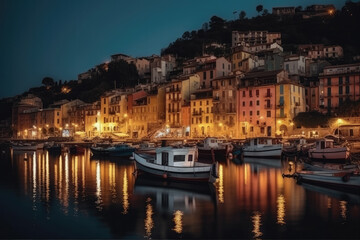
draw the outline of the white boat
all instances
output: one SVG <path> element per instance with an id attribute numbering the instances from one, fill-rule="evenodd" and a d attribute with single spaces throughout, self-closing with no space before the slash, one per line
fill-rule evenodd
<path id="1" fill-rule="evenodd" d="M 342 146 L 336 147 L 334 145 L 334 140 L 325 138 L 316 141 L 316 146 L 313 148 L 309 149 L 308 154 L 309 158 L 313 159 L 324 160 L 346 160 L 349 158 L 350 154 L 350 150 L 347 146 L 341 147 Z"/>
<path id="2" fill-rule="evenodd" d="M 295 178 L 296 178 L 298 182 L 305 182 L 322 186 L 339 189 L 339 190 L 355 192 L 355 193 L 360 194 L 360 176 L 358 172 L 354 173 L 350 173 L 347 171 L 300 171 L 295 174 Z"/>
<path id="3" fill-rule="evenodd" d="M 249 139 L 248 143 L 243 147 L 243 153 L 244 157 L 251 157 L 270 158 L 279 158 L 281 157 L 282 149 L 282 145 L 280 142 L 279 144 L 277 139 L 271 138 L 261 137 L 263 138 L 255 138 Z"/>
<path id="4" fill-rule="evenodd" d="M 160 177 L 164 179 L 187 181 L 203 181 L 214 182 L 218 176 L 218 163 L 211 164 L 198 162 L 197 159 L 197 147 L 162 147 L 156 149 L 156 155 L 145 154 L 134 152 L 134 156 L 136 171 L 147 173 L 157 177 Z"/>

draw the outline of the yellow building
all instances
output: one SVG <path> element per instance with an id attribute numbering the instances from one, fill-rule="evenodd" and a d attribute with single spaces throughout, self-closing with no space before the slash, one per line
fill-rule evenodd
<path id="1" fill-rule="evenodd" d="M 204 90 L 199 90 L 191 94 L 191 102 L 190 107 L 191 121 L 190 130 L 191 134 L 190 137 L 195 138 L 201 137 L 202 138 L 209 136 L 214 136 L 213 108 L 212 89 L 202 89 Z"/>
<path id="2" fill-rule="evenodd" d="M 293 129 L 293 118 L 300 112 L 306 112 L 306 104 L 305 89 L 302 85 L 292 82 L 285 80 L 280 82 L 276 86 L 276 131 L 277 135 L 281 134 L 287 136 Z"/>
<path id="3" fill-rule="evenodd" d="M 101 104 L 100 106 L 100 101 L 97 101 L 95 102 L 86 106 L 85 107 L 85 114 L 84 118 L 85 128 L 85 132 L 87 137 L 91 137 L 99 136 L 100 134 L 100 127 L 101 129 L 100 120 L 101 116 L 100 115 L 100 110 Z"/>
<path id="4" fill-rule="evenodd" d="M 239 46 L 232 48 L 231 60 L 232 64 L 232 71 L 238 71 L 247 72 L 250 68 L 250 66 L 247 59 L 248 59 L 251 57 L 251 53 L 247 51 L 243 50 L 243 46 Z"/>
<path id="5" fill-rule="evenodd" d="M 188 75 L 172 81 L 166 88 L 166 124 L 173 128 L 178 128 L 183 127 L 182 120 L 181 107 L 184 105 L 189 103 L 190 99 L 190 94 L 194 92 L 199 89 L 200 85 L 200 79 L 199 75 L 195 74 L 193 75 Z"/>

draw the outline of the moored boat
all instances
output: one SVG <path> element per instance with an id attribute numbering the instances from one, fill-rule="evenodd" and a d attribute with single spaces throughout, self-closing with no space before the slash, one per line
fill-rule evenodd
<path id="1" fill-rule="evenodd" d="M 107 147 L 92 147 L 90 148 L 93 155 L 109 156 L 114 157 L 130 157 L 135 150 L 136 149 L 132 147 L 127 144 L 117 144 Z"/>
<path id="2" fill-rule="evenodd" d="M 340 161 L 345 161 L 349 158 L 350 154 L 350 149 L 346 146 L 338 146 L 340 147 L 334 146 L 334 140 L 325 138 L 316 141 L 316 146 L 313 148 L 309 149 L 308 154 L 309 158 L 314 159 L 326 161 L 328 160 L 333 161 L 335 160 Z"/>
<path id="3" fill-rule="evenodd" d="M 21 142 L 17 143 L 11 143 L 11 147 L 13 150 L 14 151 L 35 151 L 42 148 L 43 147 L 43 143 L 29 142 Z"/>
<path id="4" fill-rule="evenodd" d="M 360 194 L 360 177 L 359 172 L 337 171 L 301 171 L 294 174 L 298 182 L 305 182 L 318 185 L 341 190 L 346 191 L 350 191 L 355 193 Z"/>
<path id="5" fill-rule="evenodd" d="M 211 164 L 199 162 L 197 160 L 197 147 L 162 147 L 156 149 L 156 156 L 134 152 L 134 156 L 136 171 L 147 173 L 160 178 L 172 180 L 187 181 L 214 182 L 218 176 L 218 167 L 217 163 Z"/>
<path id="6" fill-rule="evenodd" d="M 249 139 L 248 143 L 244 145 L 243 149 L 243 153 L 244 157 L 252 157 L 271 158 L 279 158 L 281 157 L 282 149 L 282 144 L 277 141 L 279 140 L 272 138 L 260 137 L 262 138 L 255 138 Z"/>
<path id="7" fill-rule="evenodd" d="M 231 152 L 230 146 L 232 146 L 233 145 L 223 143 L 222 141 L 214 137 L 208 137 L 203 140 L 203 142 L 197 145 L 198 149 L 198 155 L 199 153 L 198 159 L 199 161 L 209 163 L 214 162 L 214 160 L 218 160 L 217 161 L 221 160 L 226 159 L 228 153 Z"/>

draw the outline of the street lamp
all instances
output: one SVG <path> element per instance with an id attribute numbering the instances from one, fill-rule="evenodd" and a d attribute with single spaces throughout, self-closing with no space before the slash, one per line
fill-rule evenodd
<path id="1" fill-rule="evenodd" d="M 343 120 L 339 118 L 338 120 L 337 118 L 337 123 L 338 129 L 337 127 L 338 135 L 338 143 L 340 140 L 340 129 L 339 128 L 341 123 L 342 125 L 343 121 Z"/>

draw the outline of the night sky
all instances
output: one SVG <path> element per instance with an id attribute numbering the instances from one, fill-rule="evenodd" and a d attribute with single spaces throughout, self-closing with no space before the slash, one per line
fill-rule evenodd
<path id="1" fill-rule="evenodd" d="M 231 20 L 238 17 L 238 13 L 243 9 L 247 14 L 247 18 L 257 15 L 255 8 L 260 3 L 271 13 L 273 6 L 301 6 L 305 7 L 312 4 L 334 4 L 337 9 L 341 8 L 346 0 L 292 0 L 246 0 L 230 0 L 226 1 L 204 0 L 183 0 L 179 1 L 169 0 L 133 0 L 129 1 L 117 0 L 0 0 L 0 44 L 1 48 L 0 59 L 1 68 L 0 75 L 0 98 L 14 96 L 22 93 L 32 87 L 38 87 L 45 76 L 51 77 L 56 81 L 60 80 L 64 81 L 77 79 L 77 75 L 109 59 L 112 54 L 123 53 L 134 57 L 147 56 L 154 54 L 159 55 L 162 48 L 166 48 L 170 43 L 181 37 L 184 32 L 200 29 L 205 22 L 209 22 L 210 18 L 215 15 L 227 20 Z M 232 13 L 237 10 L 236 16 Z"/>

